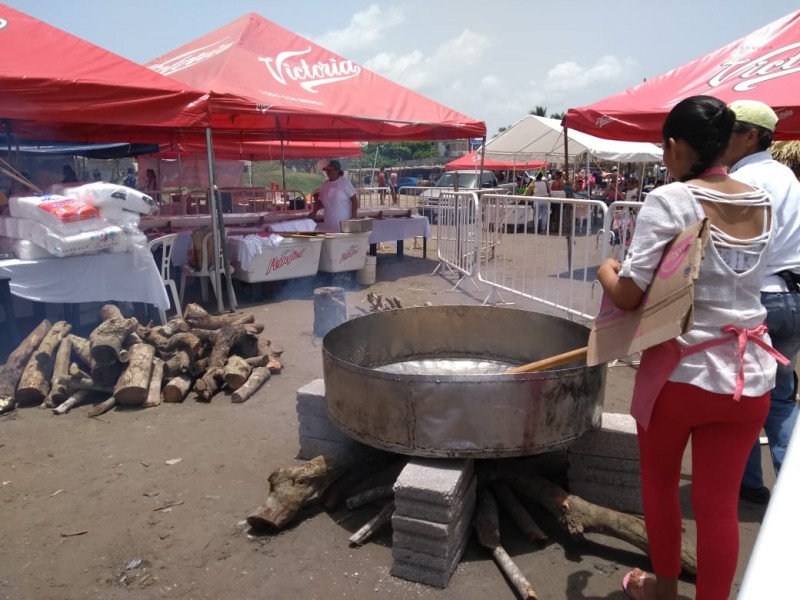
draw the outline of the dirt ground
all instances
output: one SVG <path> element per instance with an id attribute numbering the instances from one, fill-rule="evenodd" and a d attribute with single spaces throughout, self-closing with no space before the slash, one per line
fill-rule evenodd
<path id="1" fill-rule="evenodd" d="M 242 520 L 267 496 L 267 476 L 277 467 L 297 464 L 298 438 L 295 396 L 297 389 L 322 375 L 321 342 L 313 337 L 313 287 L 332 283 L 321 276 L 265 287 L 259 300 L 242 305 L 265 325 L 267 337 L 284 348 L 285 369 L 245 404 L 233 405 L 223 393 L 207 404 L 189 401 L 145 410 L 117 410 L 91 420 L 82 406 L 61 417 L 39 408 L 23 408 L 0 418 L 0 598 L 13 600 L 132 599 L 364 599 L 371 598 L 479 600 L 516 597 L 488 555 L 473 538 L 447 589 L 439 590 L 391 577 L 391 533 L 388 529 L 362 548 L 349 548 L 348 536 L 371 516 L 375 509 L 329 514 L 319 509 L 307 509 L 293 526 L 276 535 L 253 535 Z M 503 544 L 543 599 L 624 600 L 621 578 L 633 565 L 648 569 L 647 557 L 621 542 L 595 535 L 582 544 L 568 539 L 551 519 L 532 508 L 552 540 L 540 547 L 524 541 L 512 527 L 503 526 Z M 347 290 L 348 314 L 367 312 L 366 291 L 398 296 L 405 304 L 481 304 L 486 293 L 465 282 L 453 293 L 454 277 L 431 273 L 437 264 L 431 251 L 426 261 L 408 240 L 403 260 L 388 251 L 379 253 L 376 284 L 367 289 L 353 283 Z M 627 412 L 634 368 L 623 364 L 610 367 L 604 405 L 607 412 Z M 740 582 L 765 509 L 741 504 L 741 556 L 734 594 Z M 687 535 L 694 538 L 687 468 L 682 490 Z M 680 582 L 681 598 L 694 598 L 694 586 L 689 580 Z M 536 308 L 520 302 L 517 307 Z"/>

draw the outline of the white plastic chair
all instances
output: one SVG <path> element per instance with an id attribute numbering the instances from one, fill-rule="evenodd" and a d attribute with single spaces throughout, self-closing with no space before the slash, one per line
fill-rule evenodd
<path id="1" fill-rule="evenodd" d="M 208 247 L 212 242 L 213 231 L 203 236 L 202 243 L 201 259 L 199 268 L 195 268 L 190 264 L 184 264 L 181 269 L 180 296 L 181 303 L 183 302 L 186 280 L 189 277 L 196 277 L 201 278 L 201 291 L 203 303 L 208 302 L 208 291 L 206 278 L 210 280 L 215 297 L 219 299 L 219 291 L 216 286 L 215 270 L 221 274 L 223 267 L 223 262 L 221 248 L 217 258 L 216 264 L 211 264 Z"/>
<path id="2" fill-rule="evenodd" d="M 171 277 L 171 273 L 170 269 L 172 262 L 172 256 L 175 242 L 179 234 L 168 234 L 152 240 L 148 245 L 149 251 L 154 252 L 160 245 L 162 248 L 162 252 L 160 264 L 161 277 L 165 287 L 171 294 L 173 307 L 176 311 L 178 316 L 182 316 L 181 305 L 181 300 L 177 288 L 176 283 Z M 162 323 L 166 323 L 166 315 L 164 309 L 159 309 L 159 313 Z"/>

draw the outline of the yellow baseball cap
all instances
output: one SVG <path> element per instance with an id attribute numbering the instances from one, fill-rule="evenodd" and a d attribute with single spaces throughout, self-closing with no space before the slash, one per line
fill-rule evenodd
<path id="1" fill-rule="evenodd" d="M 734 111 L 737 121 L 758 126 L 768 130 L 774 132 L 778 120 L 778 116 L 772 108 L 763 102 L 755 100 L 738 100 L 730 103 L 729 108 Z"/>

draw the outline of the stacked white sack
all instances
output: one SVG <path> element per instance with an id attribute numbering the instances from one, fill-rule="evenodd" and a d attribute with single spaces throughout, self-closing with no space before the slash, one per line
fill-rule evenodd
<path id="1" fill-rule="evenodd" d="M 121 228 L 114 225 L 107 224 L 99 229 L 64 235 L 38 222 L 26 219 L 20 221 L 20 238 L 28 240 L 45 249 L 51 254 L 58 257 L 74 256 L 97 253 L 103 251 L 125 251 L 127 247 L 127 241 Z"/>
<path id="2" fill-rule="evenodd" d="M 28 196 L 12 197 L 9 201 L 9 212 L 12 217 L 31 220 L 42 224 L 64 235 L 74 234 L 101 228 L 105 225 L 98 210 L 89 204 L 76 198 L 56 195 L 46 195 L 42 196 Z"/>
<path id="3" fill-rule="evenodd" d="M 119 209 L 140 214 L 150 214 L 154 211 L 155 205 L 153 198 L 138 190 L 125 186 L 102 182 L 95 182 L 76 187 L 65 189 L 64 194 L 70 197 L 77 198 L 98 209 Z"/>

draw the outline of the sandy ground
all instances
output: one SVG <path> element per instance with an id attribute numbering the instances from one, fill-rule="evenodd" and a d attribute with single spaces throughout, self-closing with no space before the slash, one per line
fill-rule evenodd
<path id="1" fill-rule="evenodd" d="M 266 498 L 266 478 L 275 468 L 297 464 L 298 438 L 294 396 L 298 388 L 322 375 L 321 342 L 313 337 L 313 288 L 331 282 L 321 277 L 266 286 L 260 299 L 242 306 L 266 326 L 267 337 L 284 348 L 285 369 L 248 402 L 233 406 L 223 393 L 207 405 L 191 401 L 144 410 L 116 410 L 96 419 L 87 419 L 85 406 L 58 417 L 45 410 L 27 407 L 0 418 L 0 598 L 17 600 L 150 599 L 393 598 L 480 600 L 516 597 L 484 549 L 473 538 L 448 587 L 442 591 L 391 577 L 391 534 L 388 530 L 362 548 L 349 548 L 347 537 L 371 516 L 373 509 L 331 514 L 309 508 L 293 526 L 276 535 L 252 535 L 242 520 Z M 539 547 L 523 540 L 511 527 L 503 526 L 503 543 L 543 599 L 625 599 L 620 586 L 623 574 L 633 566 L 649 568 L 646 556 L 624 543 L 594 535 L 586 542 L 571 541 L 549 517 L 533 508 L 552 541 Z M 405 259 L 386 251 L 379 254 L 377 283 L 369 289 L 353 285 L 347 291 L 348 314 L 357 315 L 369 309 L 364 296 L 370 290 L 399 297 L 406 305 L 482 303 L 486 293 L 465 282 L 453 293 L 454 277 L 430 274 L 436 266 L 434 247 L 425 261 L 408 240 Z M 610 368 L 604 410 L 626 413 L 635 369 L 625 364 Z M 741 556 L 736 587 L 740 581 L 765 509 L 741 504 Z M 682 486 L 687 536 L 693 536 L 688 468 Z M 691 581 L 680 582 L 681 599 L 695 596 Z M 520 301 L 516 306 L 536 308 Z"/>

